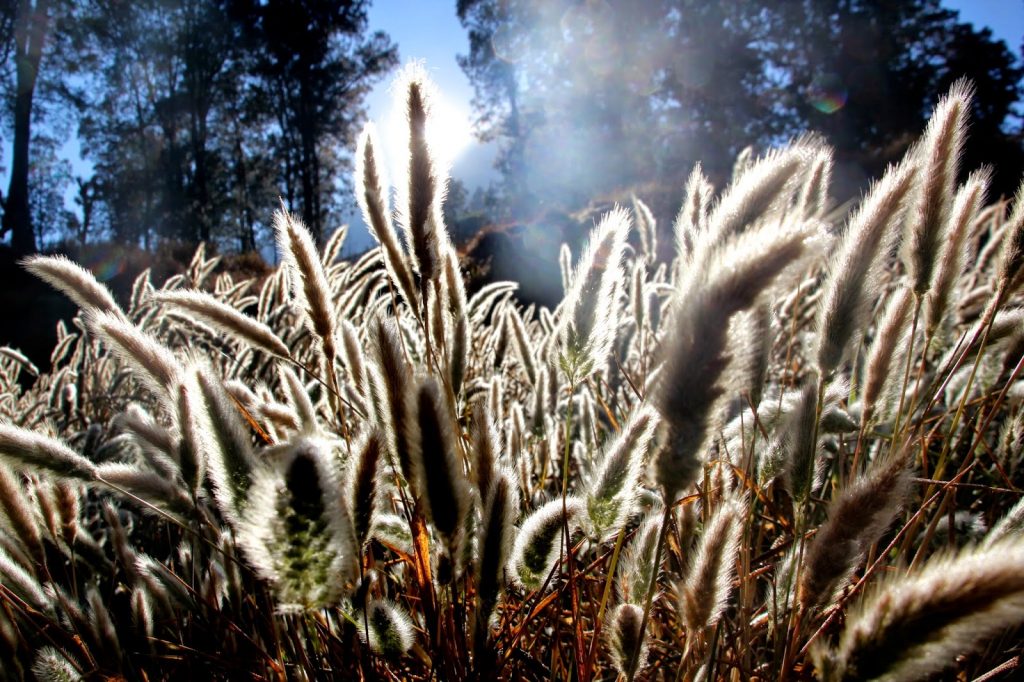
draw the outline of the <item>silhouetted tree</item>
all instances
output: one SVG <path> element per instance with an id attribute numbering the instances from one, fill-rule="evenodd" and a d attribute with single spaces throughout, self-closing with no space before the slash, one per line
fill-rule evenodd
<path id="1" fill-rule="evenodd" d="M 274 0 L 258 1 L 237 2 L 235 12 L 245 22 L 257 83 L 259 100 L 271 117 L 270 140 L 285 199 L 290 208 L 297 211 L 317 238 L 324 234 L 331 214 L 337 210 L 338 186 L 348 182 L 349 154 L 366 114 L 362 102 L 374 83 L 397 64 L 397 49 L 386 34 L 379 31 L 366 38 L 368 1 L 362 0 Z"/>

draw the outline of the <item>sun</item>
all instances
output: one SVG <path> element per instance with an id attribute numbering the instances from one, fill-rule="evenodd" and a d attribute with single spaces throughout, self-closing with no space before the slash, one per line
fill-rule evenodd
<path id="1" fill-rule="evenodd" d="M 473 138 L 468 109 L 455 104 L 449 99 L 442 96 L 435 90 L 431 95 L 431 107 L 427 127 L 427 140 L 431 150 L 442 167 L 449 167 L 466 149 L 471 143 Z M 408 163 L 408 125 L 402 105 L 398 102 L 391 105 L 384 128 L 386 132 L 386 139 L 382 141 L 386 149 L 391 167 L 396 172 Z"/>

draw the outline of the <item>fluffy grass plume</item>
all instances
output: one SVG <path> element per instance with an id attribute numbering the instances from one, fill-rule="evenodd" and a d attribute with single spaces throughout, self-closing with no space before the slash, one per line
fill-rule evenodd
<path id="1" fill-rule="evenodd" d="M 1024 619 L 1024 543 L 1017 539 L 983 548 L 966 550 L 960 554 L 936 557 L 919 571 L 909 575 L 897 575 L 879 585 L 856 605 L 841 634 L 836 647 L 818 646 L 814 653 L 815 664 L 825 681 L 872 679 L 887 681 L 922 680 L 953 666 L 958 657 L 975 651 L 988 639 Z"/>
<path id="2" fill-rule="evenodd" d="M 571 278 L 571 284 L 561 307 L 560 338 L 558 363 L 569 375 L 582 376 L 603 365 L 611 347 L 617 323 L 616 306 L 613 294 L 621 284 L 624 274 L 621 261 L 630 223 L 628 213 L 619 206 L 603 217 L 590 236 L 588 245 L 581 256 Z"/>
<path id="3" fill-rule="evenodd" d="M 829 266 L 829 280 L 822 300 L 819 315 L 816 361 L 820 376 L 827 376 L 838 366 L 848 346 L 864 329 L 869 304 L 875 297 L 878 287 L 879 253 L 884 253 L 894 237 L 901 218 L 905 199 L 912 186 L 915 169 L 908 163 L 888 170 L 882 180 L 873 186 L 857 211 L 850 220 L 838 249 Z"/>
<path id="4" fill-rule="evenodd" d="M 22 261 L 22 265 L 32 273 L 66 295 L 85 312 L 102 312 L 114 315 L 124 315 L 106 286 L 97 281 L 91 273 L 64 256 L 32 256 Z"/>

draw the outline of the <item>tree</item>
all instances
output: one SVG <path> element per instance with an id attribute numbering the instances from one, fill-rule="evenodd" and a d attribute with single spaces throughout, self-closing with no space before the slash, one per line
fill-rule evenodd
<path id="1" fill-rule="evenodd" d="M 10 232 L 12 247 L 16 254 L 26 254 L 35 251 L 36 245 L 32 224 L 29 190 L 30 149 L 33 102 L 45 44 L 51 30 L 52 12 L 50 0 L 14 0 L 7 5 L 2 22 L 5 43 L 4 52 L 13 53 L 14 77 L 13 108 L 13 149 L 9 188 L 3 202 L 3 217 L 0 238 Z"/>
<path id="2" fill-rule="evenodd" d="M 379 31 L 366 38 L 368 1 L 362 0 L 275 0 L 255 1 L 237 3 L 235 13 L 245 21 L 250 53 L 255 56 L 254 73 L 258 78 L 256 95 L 271 117 L 270 140 L 288 208 L 297 211 L 317 238 L 321 237 L 338 208 L 338 187 L 347 185 L 350 166 L 347 150 L 352 148 L 366 113 L 362 103 L 372 84 L 397 64 L 397 50 L 386 34 Z"/>
<path id="3" fill-rule="evenodd" d="M 456 10 L 470 37 L 470 50 L 459 61 L 477 91 L 474 103 L 483 138 L 498 140 L 506 206 L 561 206 L 573 210 L 589 197 L 621 198 L 638 185 L 661 219 L 672 218 L 679 186 L 697 160 L 717 185 L 729 179 L 731 160 L 745 145 L 770 146 L 805 131 L 822 131 L 836 150 L 840 191 L 849 197 L 859 191 L 917 137 L 937 97 L 962 75 L 973 77 L 977 85 L 974 134 L 981 138 L 967 167 L 983 162 L 1001 164 L 996 186 L 1006 192 L 1022 172 L 1020 140 L 1007 132 L 1024 72 L 1003 44 L 969 26 L 935 0 L 797 0 L 781 3 L 752 0 L 654 0 L 642 3 L 613 0 L 530 2 L 526 0 L 460 0 Z M 531 212 L 512 209 L 521 219 Z"/>

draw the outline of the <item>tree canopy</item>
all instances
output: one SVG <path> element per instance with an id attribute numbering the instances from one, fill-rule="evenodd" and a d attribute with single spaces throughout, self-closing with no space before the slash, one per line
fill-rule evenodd
<path id="1" fill-rule="evenodd" d="M 807 131 L 820 131 L 837 150 L 837 190 L 852 195 L 904 152 L 927 118 L 936 96 L 961 77 L 971 78 L 976 89 L 968 169 L 985 162 L 996 166 L 994 192 L 1011 194 L 1024 168 L 1019 119 L 1013 108 L 1021 96 L 1022 67 L 1016 56 L 987 29 L 977 30 L 935 0 L 798 0 L 782 3 L 759 0 L 654 0 L 642 3 L 617 0 L 535 2 L 531 0 L 460 0 L 456 10 L 469 35 L 470 49 L 459 61 L 476 89 L 475 108 L 482 137 L 498 141 L 506 209 L 518 218 L 528 218 L 537 207 L 578 207 L 579 199 L 640 187 L 655 196 L 673 197 L 697 161 L 715 181 L 728 177 L 733 159 L 747 145 L 766 147 Z M 658 205 L 664 215 L 674 207 Z"/>

